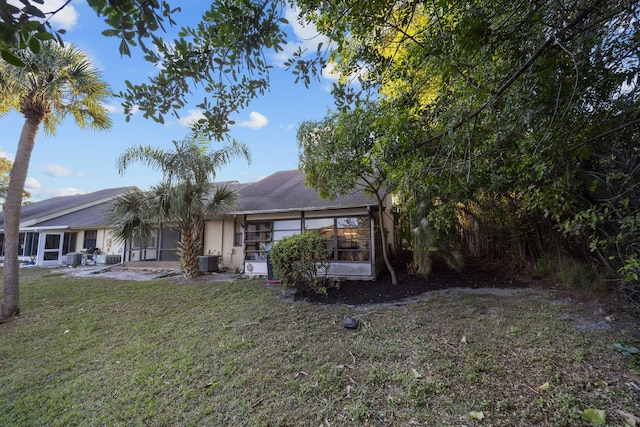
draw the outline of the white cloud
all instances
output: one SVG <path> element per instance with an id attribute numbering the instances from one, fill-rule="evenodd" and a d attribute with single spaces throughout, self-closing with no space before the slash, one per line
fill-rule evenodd
<path id="1" fill-rule="evenodd" d="M 204 115 L 201 111 L 197 110 L 188 110 L 188 115 L 179 118 L 178 121 L 182 126 L 189 127 L 195 122 L 206 117 Z"/>
<path id="2" fill-rule="evenodd" d="M 122 112 L 122 110 L 121 106 L 117 105 L 105 104 L 103 104 L 103 106 L 109 113 Z"/>
<path id="3" fill-rule="evenodd" d="M 55 177 L 78 176 L 82 176 L 85 174 L 77 172 L 74 172 L 65 166 L 60 165 L 56 164 L 47 164 L 44 168 L 43 173 L 50 176 Z"/>
<path id="4" fill-rule="evenodd" d="M 78 20 L 78 13 L 72 4 L 68 4 L 59 10 L 65 3 L 65 0 L 45 0 L 42 10 L 46 13 L 60 10 L 51 17 L 50 21 L 54 27 L 62 28 L 68 31 L 74 28 Z"/>
<path id="5" fill-rule="evenodd" d="M 257 112 L 250 112 L 250 120 L 241 122 L 237 125 L 248 128 L 255 130 L 260 129 L 264 127 L 269 123 L 267 117 Z"/>
<path id="6" fill-rule="evenodd" d="M 73 187 L 61 188 L 43 188 L 39 181 L 36 178 L 28 177 L 25 183 L 25 190 L 29 192 L 31 196 L 29 200 L 34 202 L 54 197 L 73 195 L 86 193 Z"/>
<path id="7" fill-rule="evenodd" d="M 298 40 L 302 41 L 304 43 L 311 43 L 311 45 L 317 44 L 317 42 L 326 40 L 325 36 L 320 35 L 316 28 L 313 24 L 306 22 L 301 22 L 298 18 L 300 10 L 297 8 L 288 8 L 285 13 L 285 17 L 289 22 L 289 24 L 292 28 Z M 317 40 L 322 39 L 324 40 Z"/>
<path id="8" fill-rule="evenodd" d="M 64 29 L 68 31 L 72 30 L 76 26 L 78 19 L 78 14 L 74 6 L 70 3 L 65 5 L 66 1 L 64 0 L 44 0 L 44 4 L 40 5 L 36 5 L 46 16 L 54 28 L 60 29 Z M 19 0 L 9 0 L 8 3 L 20 8 L 25 7 Z M 53 16 L 50 14 L 56 12 Z"/>
<path id="9" fill-rule="evenodd" d="M 298 18 L 299 9 L 288 8 L 285 13 L 285 17 L 288 21 L 293 31 L 292 39 L 284 46 L 284 50 L 275 56 L 276 60 L 281 64 L 286 60 L 292 57 L 293 52 L 297 51 L 299 48 L 310 53 L 315 53 L 319 43 L 322 42 L 324 47 L 329 46 L 329 39 L 325 36 L 320 34 L 313 24 L 305 22 L 300 22 Z"/>
<path id="10" fill-rule="evenodd" d="M 3 157 L 8 159 L 12 162 L 14 161 L 14 157 L 13 155 L 6 152 L 1 148 L 0 149 L 0 157 Z"/>
<path id="11" fill-rule="evenodd" d="M 26 178 L 25 187 L 28 191 L 36 190 L 41 188 L 41 185 L 37 179 L 30 177 Z"/>

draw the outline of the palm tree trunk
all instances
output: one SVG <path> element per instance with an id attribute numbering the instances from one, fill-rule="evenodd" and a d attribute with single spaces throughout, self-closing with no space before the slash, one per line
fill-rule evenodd
<path id="1" fill-rule="evenodd" d="M 181 231 L 182 236 L 180 244 L 180 256 L 181 270 L 184 278 L 188 279 L 192 279 L 200 275 L 199 264 L 199 256 L 201 252 L 201 243 L 198 238 L 193 229 L 186 229 Z"/>
<path id="2" fill-rule="evenodd" d="M 19 246 L 19 231 L 22 199 L 31 156 L 34 146 L 41 119 L 35 116 L 27 116 L 22 129 L 14 162 L 10 175 L 10 181 L 8 186 L 5 207 L 4 242 L 5 254 L 4 258 L 2 303 L 1 316 L 3 320 L 16 316 L 20 314 L 19 284 L 19 264 L 18 260 Z"/>

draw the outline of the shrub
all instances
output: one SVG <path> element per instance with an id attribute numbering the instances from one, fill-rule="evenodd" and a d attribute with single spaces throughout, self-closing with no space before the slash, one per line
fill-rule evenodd
<path id="1" fill-rule="evenodd" d="M 326 274 L 330 265 L 327 254 L 325 237 L 316 232 L 306 231 L 304 233 L 284 238 L 272 246 L 269 254 L 275 276 L 285 285 L 300 291 L 311 290 L 317 293 L 326 293 L 328 284 Z"/>

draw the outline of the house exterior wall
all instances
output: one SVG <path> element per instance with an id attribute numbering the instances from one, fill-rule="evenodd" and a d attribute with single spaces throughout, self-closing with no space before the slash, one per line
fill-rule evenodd
<path id="1" fill-rule="evenodd" d="M 89 230 L 97 230 L 96 245 L 95 247 L 99 249 L 101 254 L 110 255 L 122 254 L 122 245 L 117 244 L 110 235 L 110 228 L 94 229 Z M 75 252 L 82 252 L 87 250 L 88 248 L 84 247 L 85 233 L 88 230 L 64 230 L 78 233 L 77 234 Z"/>
<path id="2" fill-rule="evenodd" d="M 235 236 L 235 218 L 225 218 L 221 219 L 212 219 L 205 221 L 204 234 L 203 255 L 220 255 L 219 266 L 228 268 L 232 271 L 242 272 L 244 256 L 243 246 L 234 246 Z"/>
<path id="3" fill-rule="evenodd" d="M 22 234 L 36 234 L 38 243 L 37 254 L 33 255 L 23 254 L 17 258 L 22 262 L 33 262 L 38 266 L 66 265 L 67 257 L 67 253 L 76 253 L 87 252 L 84 246 L 85 234 L 85 230 L 74 230 L 67 227 L 49 227 L 45 229 L 39 229 L 36 227 L 32 229 L 24 229 L 19 232 Z M 44 248 L 43 243 L 48 235 L 63 235 L 72 233 L 75 234 L 75 245 L 71 247 L 67 246 L 66 238 L 64 236 L 60 241 L 59 254 L 57 259 L 51 259 L 45 260 L 42 252 Z M 109 229 L 97 229 L 93 228 L 97 231 L 96 243 L 96 247 L 100 249 L 100 254 L 105 255 L 121 255 L 122 251 L 122 246 L 116 245 L 109 235 Z"/>
<path id="4" fill-rule="evenodd" d="M 331 263 L 329 274 L 335 277 L 368 278 L 373 279 L 384 267 L 384 262 L 378 246 L 374 243 L 379 240 L 374 223 L 378 221 L 378 212 L 367 207 L 324 210 L 261 213 L 253 213 L 242 215 L 237 215 L 237 218 L 212 219 L 205 221 L 204 240 L 204 255 L 220 255 L 220 261 L 223 266 L 250 276 L 268 276 L 268 267 L 265 259 L 257 259 L 245 260 L 245 242 L 243 233 L 242 246 L 233 245 L 236 229 L 234 225 L 236 220 L 245 225 L 250 222 L 269 221 L 284 221 L 289 220 L 300 221 L 300 227 L 303 219 L 313 219 L 358 216 L 368 216 L 370 220 L 370 260 L 366 262 L 335 261 Z M 393 216 L 385 212 L 384 219 L 388 232 L 388 242 L 391 246 L 395 240 L 393 236 Z M 270 233 L 276 233 L 272 229 Z M 298 232 L 302 231 L 301 227 Z"/>

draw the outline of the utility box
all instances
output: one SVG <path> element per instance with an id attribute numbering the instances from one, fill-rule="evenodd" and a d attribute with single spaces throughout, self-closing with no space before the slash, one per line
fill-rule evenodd
<path id="1" fill-rule="evenodd" d="M 83 254 L 81 253 L 67 253 L 66 256 L 66 265 L 69 266 L 77 266 L 82 264 L 82 260 Z"/>
<path id="2" fill-rule="evenodd" d="M 204 272 L 215 272 L 219 270 L 219 255 L 208 255 L 206 256 L 199 256 L 199 271 Z"/>
<path id="3" fill-rule="evenodd" d="M 95 257 L 97 265 L 98 264 L 107 264 L 107 265 L 120 263 L 121 259 L 121 255 L 108 255 L 102 254 L 100 255 L 96 255 Z"/>

